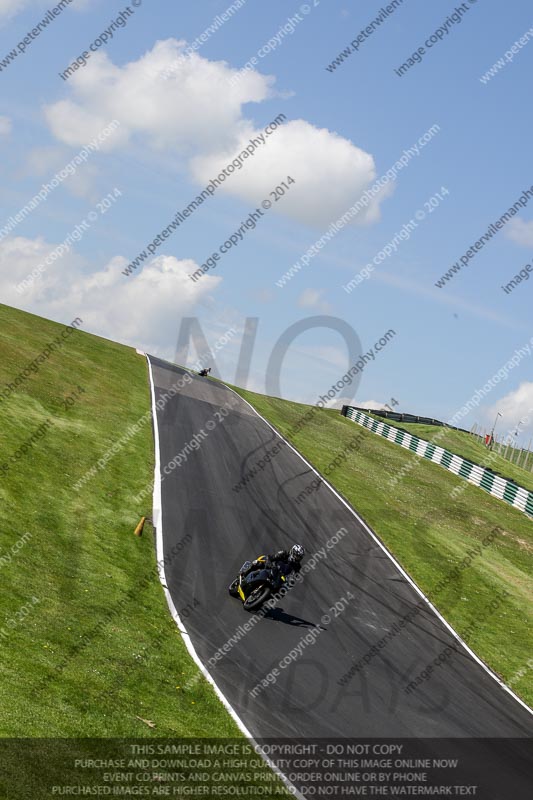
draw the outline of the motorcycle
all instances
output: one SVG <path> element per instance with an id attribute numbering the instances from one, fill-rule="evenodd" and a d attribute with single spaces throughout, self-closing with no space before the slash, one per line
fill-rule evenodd
<path id="1" fill-rule="evenodd" d="M 286 577 L 277 566 L 267 562 L 266 556 L 259 556 L 255 561 L 260 563 L 257 568 L 247 574 L 242 574 L 251 567 L 251 562 L 247 562 L 242 566 L 238 576 L 230 585 L 228 589 L 230 596 L 241 598 L 245 610 L 252 612 L 258 610 L 272 595 L 286 584 Z"/>

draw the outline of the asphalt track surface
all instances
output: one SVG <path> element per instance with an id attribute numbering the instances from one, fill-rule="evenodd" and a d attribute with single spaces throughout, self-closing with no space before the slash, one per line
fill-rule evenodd
<path id="1" fill-rule="evenodd" d="M 291 448 L 286 445 L 257 476 L 238 492 L 232 489 L 266 452 L 283 440 L 240 398 L 223 384 L 196 376 L 157 413 L 162 471 L 200 430 L 208 433 L 180 466 L 164 475 L 161 487 L 163 543 L 167 555 L 189 533 L 190 540 L 164 569 L 169 591 L 201 661 L 206 664 L 252 616 L 226 590 L 244 560 L 301 542 L 309 555 L 320 550 L 343 527 L 347 532 L 326 557 L 236 644 L 208 672 L 253 737 L 531 737 L 533 716 L 457 643 L 457 639 L 428 605 L 343 686 L 339 679 L 409 612 L 420 604 L 421 597 L 374 538 L 338 496 L 325 485 L 298 505 L 294 498 L 317 476 Z M 281 670 L 276 682 L 252 697 L 249 692 L 295 648 L 314 625 L 322 629 L 313 644 L 305 647 L 298 658 Z M 156 400 L 181 377 L 182 369 L 150 357 Z M 405 693 L 405 686 L 451 645 L 458 650 L 412 693 Z M 330 609 L 350 592 L 354 597 L 337 617 Z M 219 410 L 225 406 L 232 408 L 221 422 Z M 329 625 L 320 623 L 324 613 L 332 616 Z"/>

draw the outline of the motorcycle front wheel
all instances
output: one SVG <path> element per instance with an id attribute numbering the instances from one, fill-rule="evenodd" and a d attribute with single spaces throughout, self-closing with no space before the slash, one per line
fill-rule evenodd
<path id="1" fill-rule="evenodd" d="M 244 602 L 244 608 L 248 611 L 254 611 L 260 607 L 263 603 L 267 601 L 271 594 L 271 590 L 269 586 L 262 585 L 253 590 Z"/>

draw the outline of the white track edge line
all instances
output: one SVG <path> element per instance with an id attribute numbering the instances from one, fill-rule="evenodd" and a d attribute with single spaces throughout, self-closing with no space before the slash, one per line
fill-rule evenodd
<path id="1" fill-rule="evenodd" d="M 159 431 L 155 398 L 155 388 L 150 357 L 146 354 L 149 367 L 149 372 L 152 400 L 152 413 L 154 429 L 155 459 L 154 477 L 153 508 L 157 513 L 156 538 L 156 552 L 159 577 L 171 615 L 176 624 L 181 636 L 190 655 L 204 677 L 213 687 L 216 694 L 240 730 L 252 743 L 257 744 L 256 740 L 238 715 L 203 664 L 195 649 L 190 636 L 176 609 L 166 582 L 164 559 L 161 490 L 161 474 L 160 470 L 161 462 L 159 440 Z M 282 781 L 288 791 L 300 800 L 307 800 L 275 764 L 263 753 L 258 753 Z M 159 569 L 159 563 L 164 565 Z"/>
<path id="2" fill-rule="evenodd" d="M 512 696 L 517 702 L 533 715 L 533 710 L 504 683 L 488 666 L 462 639 L 459 635 L 440 613 L 423 592 L 371 529 L 350 505 L 336 490 L 275 427 L 254 408 L 249 402 L 230 387 L 226 386 L 229 390 L 233 392 L 254 411 L 257 416 L 265 422 L 278 437 L 282 439 L 323 482 L 348 509 L 387 555 L 396 567 L 409 583 L 424 600 L 445 626 L 462 645 L 474 660 L 497 682 L 499 686 Z"/>

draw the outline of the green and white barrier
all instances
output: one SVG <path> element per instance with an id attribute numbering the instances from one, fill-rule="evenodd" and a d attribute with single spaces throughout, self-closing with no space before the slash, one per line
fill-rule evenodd
<path id="1" fill-rule="evenodd" d="M 350 406 L 344 406 L 342 412 L 345 416 L 360 425 L 393 443 L 398 444 L 408 450 L 441 466 L 492 495 L 533 517 L 533 493 L 511 481 L 501 478 L 489 469 L 475 464 L 438 446 L 434 443 L 421 439 L 402 430 L 377 420 Z"/>

